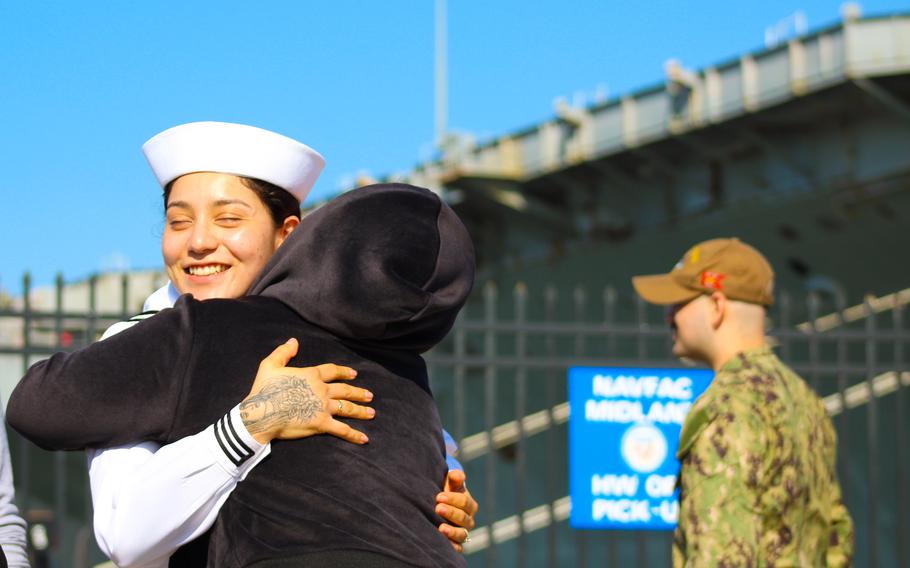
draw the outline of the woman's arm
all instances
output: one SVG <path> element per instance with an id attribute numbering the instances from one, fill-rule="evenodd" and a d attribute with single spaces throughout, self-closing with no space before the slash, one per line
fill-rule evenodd
<path id="1" fill-rule="evenodd" d="M 73 450 L 91 447 L 107 447 L 140 441 L 163 441 L 169 433 L 184 384 L 184 376 L 192 353 L 195 303 L 182 299 L 173 309 L 165 310 L 107 339 L 71 353 L 59 353 L 30 367 L 11 395 L 7 410 L 9 424 L 37 445 L 50 450 Z"/>
<path id="2" fill-rule="evenodd" d="M 243 404 L 249 407 L 251 401 L 294 377 L 307 384 L 315 412 L 323 415 L 322 426 L 316 427 L 301 423 L 294 411 L 299 400 L 281 412 L 269 405 L 272 418 L 259 434 L 262 444 L 251 434 L 261 422 L 261 414 L 247 421 L 240 417 L 240 404 L 203 432 L 161 447 L 153 442 L 89 453 L 96 535 L 100 546 L 120 567 L 151 568 L 166 566 L 167 558 L 181 546 L 195 539 L 211 527 L 222 505 L 236 486 L 269 452 L 269 441 L 275 437 L 294 438 L 315 433 L 317 428 L 356 443 L 362 443 L 360 433 L 330 416 L 341 413 L 337 403 L 344 400 L 344 417 L 365 419 L 373 416 L 370 410 L 353 401 L 363 402 L 372 397 L 367 391 L 343 383 L 319 384 L 354 377 L 353 369 L 331 365 L 301 369 L 284 367 L 296 351 L 296 341 L 281 346 L 262 362 L 253 389 Z"/>
<path id="3" fill-rule="evenodd" d="M 239 415 L 239 404 L 223 418 L 202 432 L 162 447 L 152 442 L 89 452 L 89 469 L 94 509 L 94 529 L 100 548 L 119 566 L 126 568 L 155 568 L 167 566 L 167 560 L 178 548 L 200 536 L 211 527 L 222 505 L 236 486 L 270 451 L 270 444 L 260 444 L 247 432 Z M 234 453 L 230 446 L 248 448 L 251 453 L 241 458 Z M 222 434 L 215 436 L 216 427 Z"/>

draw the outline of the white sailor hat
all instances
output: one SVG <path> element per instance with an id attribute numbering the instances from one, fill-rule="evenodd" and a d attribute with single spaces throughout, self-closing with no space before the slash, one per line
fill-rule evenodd
<path id="1" fill-rule="evenodd" d="M 143 151 L 159 183 L 163 187 L 182 175 L 197 172 L 217 172 L 259 179 L 273 184 L 287 191 L 303 202 L 324 167 L 325 160 L 318 152 L 303 144 L 285 136 L 266 130 L 246 125 L 220 122 L 193 122 L 172 127 L 154 136 L 143 145 Z"/>

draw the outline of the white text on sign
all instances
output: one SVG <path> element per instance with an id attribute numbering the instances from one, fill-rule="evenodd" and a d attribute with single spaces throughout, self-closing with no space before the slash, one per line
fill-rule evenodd
<path id="1" fill-rule="evenodd" d="M 648 523 L 656 516 L 666 523 L 676 523 L 678 516 L 678 501 L 665 499 L 653 506 L 649 500 L 611 499 L 596 498 L 592 503 L 592 520 L 597 521 L 607 520 L 620 523 Z"/>
<path id="2" fill-rule="evenodd" d="M 588 399 L 585 404 L 585 419 L 590 422 L 634 423 L 644 421 L 662 424 L 682 424 L 691 406 L 691 402 L 683 402 L 679 403 L 671 402 L 662 403 L 658 401 L 651 403 L 646 412 L 641 401 L 611 400 L 600 400 Z"/>
<path id="3" fill-rule="evenodd" d="M 591 494 L 595 496 L 619 496 L 634 497 L 638 492 L 640 481 L 640 475 L 621 475 L 607 474 L 605 475 L 593 475 L 591 479 Z M 671 496 L 674 492 L 676 483 L 676 475 L 666 475 L 652 474 L 645 479 L 645 491 L 650 498 L 658 498 Z"/>
<path id="4" fill-rule="evenodd" d="M 622 375 L 614 376 L 597 374 L 593 377 L 592 386 L 593 395 L 606 398 L 658 398 L 688 401 L 692 400 L 692 380 L 688 377 L 673 378 L 669 377 L 647 376 L 638 377 Z"/>

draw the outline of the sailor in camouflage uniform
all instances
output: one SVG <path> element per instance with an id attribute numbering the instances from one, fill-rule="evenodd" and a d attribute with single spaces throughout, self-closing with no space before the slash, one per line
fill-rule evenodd
<path id="1" fill-rule="evenodd" d="M 836 473 L 836 432 L 820 400 L 801 378 L 779 360 L 765 342 L 765 309 L 773 303 L 773 270 L 761 253 L 736 239 L 714 239 L 692 247 L 669 274 L 634 277 L 633 284 L 640 297 L 651 303 L 671 306 L 668 318 L 674 333 L 673 355 L 710 364 L 717 374 L 711 386 L 694 404 L 683 425 L 678 456 L 681 462 L 679 522 L 673 545 L 673 562 L 676 567 L 786 566 L 791 567 L 850 566 L 854 541 L 852 521 L 842 501 Z"/>

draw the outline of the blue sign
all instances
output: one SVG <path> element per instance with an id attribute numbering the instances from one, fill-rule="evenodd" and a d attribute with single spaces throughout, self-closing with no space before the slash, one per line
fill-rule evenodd
<path id="1" fill-rule="evenodd" d="M 571 511 L 570 526 L 584 529 L 671 530 L 675 527 L 678 514 L 678 495 L 675 482 L 680 467 L 676 456 L 682 424 L 695 399 L 709 387 L 714 373 L 709 370 L 601 367 L 575 367 L 569 369 L 569 446 Z"/>

